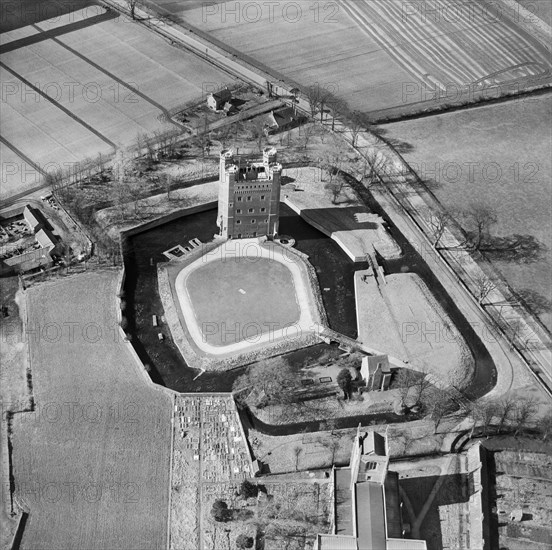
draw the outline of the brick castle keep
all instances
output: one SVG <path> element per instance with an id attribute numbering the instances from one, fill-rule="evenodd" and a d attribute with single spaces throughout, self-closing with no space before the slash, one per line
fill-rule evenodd
<path id="1" fill-rule="evenodd" d="M 273 237 L 277 235 L 279 226 L 279 210 L 282 167 L 277 161 L 277 151 L 273 148 L 266 148 L 263 152 L 263 162 L 243 162 L 234 158 L 233 151 L 222 151 L 220 157 L 219 191 L 218 204 L 218 223 L 221 236 L 234 239 L 266 236 Z"/>

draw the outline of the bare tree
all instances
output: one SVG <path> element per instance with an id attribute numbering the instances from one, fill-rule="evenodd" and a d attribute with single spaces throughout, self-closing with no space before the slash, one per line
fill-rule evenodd
<path id="1" fill-rule="evenodd" d="M 414 371 L 410 369 L 403 368 L 399 370 L 397 377 L 396 383 L 398 390 L 401 408 L 406 408 L 409 395 L 411 389 L 415 387 L 418 382 L 418 374 Z"/>
<path id="2" fill-rule="evenodd" d="M 481 272 L 476 275 L 472 280 L 473 282 L 475 295 L 480 305 L 482 305 L 485 300 L 489 295 L 496 287 L 496 283 L 489 277 L 485 274 Z"/>
<path id="3" fill-rule="evenodd" d="M 340 98 L 333 95 L 327 98 L 326 103 L 329 106 L 332 117 L 332 123 L 331 130 L 335 132 L 335 126 L 336 118 L 346 112 L 347 108 L 345 102 Z"/>
<path id="4" fill-rule="evenodd" d="M 469 404 L 469 416 L 472 422 L 472 425 L 469 437 L 470 439 L 474 437 L 476 427 L 480 424 L 482 415 L 482 405 L 480 401 L 474 401 Z"/>
<path id="5" fill-rule="evenodd" d="M 464 217 L 467 221 L 470 227 L 469 228 L 473 235 L 474 240 L 473 245 L 477 251 L 482 248 L 484 242 L 490 237 L 491 229 L 498 221 L 498 216 L 496 212 L 492 207 L 479 203 L 471 203 L 463 213 Z"/>
<path id="6" fill-rule="evenodd" d="M 303 149 L 307 149 L 309 143 L 312 137 L 316 134 L 317 130 L 317 127 L 313 124 L 305 124 L 301 127 L 301 131 L 303 138 Z"/>
<path id="7" fill-rule="evenodd" d="M 538 427 L 540 432 L 542 436 L 542 440 L 545 441 L 549 438 L 552 433 L 552 410 L 549 410 L 538 422 Z"/>
<path id="8" fill-rule="evenodd" d="M 292 99 L 294 115 L 295 113 L 296 115 L 297 109 L 298 98 L 302 91 L 298 88 L 294 87 L 289 92 Z"/>
<path id="9" fill-rule="evenodd" d="M 488 431 L 492 424 L 494 419 L 496 418 L 499 413 L 499 409 L 496 402 L 493 401 L 489 401 L 482 404 L 481 405 L 479 417 L 480 417 L 483 433 L 488 439 L 489 436 Z"/>
<path id="10" fill-rule="evenodd" d="M 325 108 L 331 101 L 332 95 L 329 91 L 323 88 L 320 93 L 319 105 L 320 115 L 320 121 L 322 124 L 324 120 Z"/>
<path id="11" fill-rule="evenodd" d="M 309 104 L 311 116 L 314 119 L 320 107 L 321 100 L 322 94 L 322 90 L 319 84 L 316 83 L 307 88 L 306 95 Z"/>
<path id="12" fill-rule="evenodd" d="M 510 420 L 514 412 L 516 405 L 516 400 L 511 396 L 505 396 L 497 402 L 497 414 L 498 422 L 497 433 L 501 433 L 504 426 L 506 422 Z"/>
<path id="13" fill-rule="evenodd" d="M 129 183 L 129 162 L 124 151 L 120 150 L 116 154 L 113 165 L 113 173 L 114 177 L 113 186 L 113 203 L 117 208 L 119 213 L 120 219 L 125 219 L 126 215 L 126 211 L 127 203 L 132 199 Z"/>
<path id="14" fill-rule="evenodd" d="M 221 142 L 222 149 L 226 149 L 231 141 L 231 138 L 233 131 L 232 125 L 226 124 L 217 130 L 217 136 L 216 134 L 217 139 Z"/>
<path id="15" fill-rule="evenodd" d="M 257 140 L 257 144 L 259 151 L 263 151 L 264 140 L 267 135 L 267 125 L 265 120 L 263 116 L 257 117 L 251 120 L 249 125 L 253 136 L 253 138 Z"/>
<path id="16" fill-rule="evenodd" d="M 364 155 L 365 159 L 363 165 L 361 180 L 365 187 L 369 188 L 379 183 L 382 175 L 385 174 L 388 164 L 388 160 L 384 153 L 375 148 L 371 148 Z"/>
<path id="17" fill-rule="evenodd" d="M 431 399 L 426 405 L 430 412 L 431 419 L 434 423 L 434 432 L 435 434 L 443 418 L 455 410 L 455 405 L 448 393 L 442 390 L 438 390 L 432 394 Z"/>
<path id="18" fill-rule="evenodd" d="M 345 153 L 341 150 L 328 150 L 324 152 L 323 159 L 323 165 L 327 172 L 329 177 L 329 183 L 332 184 L 334 177 L 339 177 L 342 171 L 345 158 Z"/>
<path id="19" fill-rule="evenodd" d="M 436 249 L 445 231 L 453 219 L 451 214 L 445 210 L 440 210 L 436 211 L 430 210 L 430 224 L 433 234 L 433 245 Z"/>
<path id="20" fill-rule="evenodd" d="M 418 372 L 414 382 L 412 385 L 414 392 L 413 396 L 414 404 L 417 405 L 421 404 L 424 400 L 428 391 L 432 386 L 427 370 L 425 368 Z"/>
<path id="21" fill-rule="evenodd" d="M 330 194 L 332 198 L 332 204 L 337 204 L 343 190 L 345 184 L 344 180 L 341 179 L 339 180 L 326 183 L 324 187 Z"/>
<path id="22" fill-rule="evenodd" d="M 531 327 L 523 319 L 514 319 L 507 322 L 506 329 L 506 335 L 517 348 L 523 351 L 529 350 L 536 343 L 537 339 Z"/>
<path id="23" fill-rule="evenodd" d="M 131 17 L 134 21 L 136 19 L 136 15 L 135 13 L 138 2 L 137 0 L 127 0 L 127 4 L 130 12 Z"/>
<path id="24" fill-rule="evenodd" d="M 247 372 L 234 381 L 233 391 L 245 395 L 246 400 L 252 399 L 254 405 L 258 406 L 264 402 L 269 404 L 288 403 L 293 400 L 293 391 L 295 380 L 295 376 L 288 361 L 281 357 L 276 357 L 263 362 L 254 364 L 248 367 Z"/>
<path id="25" fill-rule="evenodd" d="M 352 144 L 355 148 L 357 144 L 358 137 L 362 132 L 368 130 L 371 124 L 370 120 L 368 115 L 362 112 L 358 111 L 353 111 L 348 115 L 347 120 L 348 126 L 351 132 L 352 136 Z"/>
<path id="26" fill-rule="evenodd" d="M 527 427 L 534 418 L 538 410 L 538 403 L 533 397 L 519 399 L 514 410 L 513 419 L 515 429 L 514 432 L 514 437 L 517 437 L 521 430 Z"/>

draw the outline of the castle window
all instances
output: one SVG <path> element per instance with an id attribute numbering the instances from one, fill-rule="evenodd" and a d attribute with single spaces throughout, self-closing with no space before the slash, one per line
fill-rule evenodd
<path id="1" fill-rule="evenodd" d="M 253 224 L 257 223 L 256 222 L 255 218 L 254 220 L 253 218 L 250 223 Z"/>
<path id="2" fill-rule="evenodd" d="M 237 199 L 238 202 L 241 202 L 242 201 L 242 197 L 238 196 Z"/>
<path id="3" fill-rule="evenodd" d="M 251 201 L 252 199 L 251 195 L 250 197 L 249 195 L 247 198 L 247 201 Z"/>
<path id="4" fill-rule="evenodd" d="M 254 209 L 253 208 L 249 208 L 248 211 L 248 213 L 254 213 Z"/>
<path id="5" fill-rule="evenodd" d="M 241 224 L 241 220 L 236 220 L 236 224 L 238 225 Z"/>
<path id="6" fill-rule="evenodd" d="M 260 198 L 261 200 L 265 200 L 265 195 L 261 195 Z"/>
<path id="7" fill-rule="evenodd" d="M 265 209 L 264 207 L 260 209 L 261 213 L 265 213 L 266 211 L 266 207 Z"/>
<path id="8" fill-rule="evenodd" d="M 242 210 L 241 209 L 237 209 L 236 212 L 237 214 L 241 214 L 242 212 Z"/>

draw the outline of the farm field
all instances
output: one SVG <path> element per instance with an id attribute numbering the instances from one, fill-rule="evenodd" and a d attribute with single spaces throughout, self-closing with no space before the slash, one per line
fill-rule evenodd
<path id="1" fill-rule="evenodd" d="M 188 52 L 171 46 L 163 39 L 139 25 L 97 5 L 6 32 L 0 50 L 0 71 L 3 84 L 1 109 L 2 121 L 2 180 L 0 190 L 0 200 L 39 184 L 41 175 L 101 154 L 108 155 L 118 148 L 135 145 L 137 135 L 172 129 L 186 131 L 182 125 L 167 120 L 168 110 L 202 98 L 208 85 L 218 87 L 232 82 L 232 78 Z"/>
<path id="2" fill-rule="evenodd" d="M 488 205 L 496 211 L 498 222 L 493 230 L 498 236 L 523 235 L 526 241 L 538 240 L 540 254 L 528 258 L 508 259 L 489 256 L 511 286 L 518 291 L 536 293 L 531 301 L 536 302 L 534 311 L 548 328 L 552 328 L 552 317 L 546 303 L 552 299 L 549 275 L 552 267 L 552 254 L 549 244 L 552 240 L 551 195 L 552 162 L 550 156 L 552 136 L 548 121 L 552 115 L 552 92 L 542 95 L 514 100 L 505 103 L 382 126 L 385 138 L 406 143 L 408 152 L 402 153 L 405 159 L 423 180 L 431 181 L 433 193 L 448 209 L 467 209 L 472 202 Z"/>
<path id="3" fill-rule="evenodd" d="M 35 412 L 14 415 L 12 436 L 15 498 L 29 513 L 21 545 L 22 549 L 118 548 L 124 550 L 167 548 L 167 538 L 172 400 L 164 390 L 154 388 L 136 363 L 126 343 L 118 335 L 116 311 L 117 271 L 106 271 L 81 275 L 32 288 L 28 292 L 29 320 L 26 333 L 29 339 Z"/>
<path id="4" fill-rule="evenodd" d="M 407 111 L 415 106 L 418 111 L 433 106 L 435 102 L 467 101 L 483 91 L 493 96 L 547 81 L 550 77 L 550 56 L 545 46 L 515 23 L 515 14 L 509 19 L 509 9 L 499 3 L 493 10 L 483 2 L 458 3 L 452 0 L 440 0 L 430 3 L 438 15 L 427 15 L 427 2 L 401 2 L 397 0 L 345 0 L 324 4 L 319 2 L 281 3 L 271 8 L 233 1 L 195 8 L 184 2 L 166 2 L 160 0 L 152 2 L 162 14 L 170 13 L 232 48 L 242 58 L 251 60 L 305 87 L 318 83 L 346 101 L 352 109 L 376 112 L 381 118 L 391 108 Z"/>

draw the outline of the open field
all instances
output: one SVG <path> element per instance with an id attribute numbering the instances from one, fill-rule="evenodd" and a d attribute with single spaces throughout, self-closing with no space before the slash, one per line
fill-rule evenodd
<path id="1" fill-rule="evenodd" d="M 222 259 L 200 266 L 191 272 L 186 281 L 186 289 L 190 297 L 194 310 L 194 314 L 206 340 L 213 345 L 225 345 L 246 339 L 255 339 L 268 330 L 280 329 L 298 321 L 300 314 L 291 273 L 284 264 L 261 258 Z"/>
<path id="2" fill-rule="evenodd" d="M 171 46 L 164 40 L 137 23 L 131 22 L 100 6 L 91 6 L 53 20 L 36 22 L 31 26 L 11 31 L 4 36 L 0 52 L 0 67 L 3 84 L 2 93 L 2 180 L 0 199 L 37 185 L 42 173 L 64 168 L 99 154 L 109 154 L 119 147 L 135 145 L 137 135 L 172 129 L 184 131 L 183 125 L 167 120 L 168 111 L 200 99 L 206 92 L 232 82 L 232 78 L 188 52 Z"/>
<path id="3" fill-rule="evenodd" d="M 28 292 L 29 321 L 26 326 L 32 369 L 32 381 L 36 406 L 35 412 L 16 414 L 13 421 L 13 452 L 15 499 L 30 513 L 20 548 L 63 549 L 84 548 L 88 549 L 117 548 L 128 550 L 166 548 L 168 510 L 171 430 L 171 399 L 165 391 L 155 389 L 136 363 L 127 344 L 119 336 L 116 313 L 117 271 L 106 271 L 82 275 L 32 288 Z"/>
<path id="4" fill-rule="evenodd" d="M 282 76 L 306 87 L 318 83 L 348 102 L 351 108 L 379 113 L 383 117 L 387 109 L 410 110 L 415 103 L 417 110 L 455 101 L 471 101 L 483 92 L 493 97 L 549 81 L 550 60 L 546 48 L 516 22 L 517 14 L 501 3 L 437 1 L 431 3 L 432 15 L 426 2 L 408 2 L 380 0 L 363 1 L 351 0 L 324 3 L 309 1 L 298 3 L 252 4 L 233 1 L 198 7 L 181 2 L 158 0 L 152 2 L 161 14 L 171 14 L 228 46 L 243 59 L 269 69 L 277 78 Z"/>
<path id="5" fill-rule="evenodd" d="M 423 180 L 429 182 L 436 197 L 448 209 L 467 209 L 472 202 L 487 205 L 496 211 L 498 222 L 492 229 L 497 236 L 521 235 L 529 244 L 535 238 L 537 251 L 535 255 L 515 254 L 507 257 L 490 254 L 489 257 L 502 273 L 510 285 L 524 296 L 532 295 L 527 303 L 550 330 L 552 326 L 549 303 L 552 298 L 549 275 L 552 267 L 552 253 L 548 244 L 552 242 L 551 193 L 552 162 L 550 155 L 552 139 L 548 121 L 552 115 L 552 93 L 506 103 L 383 126 L 385 137 L 407 143 L 407 150 L 402 155 Z M 458 221 L 465 225 L 466 221 L 457 216 Z"/>

